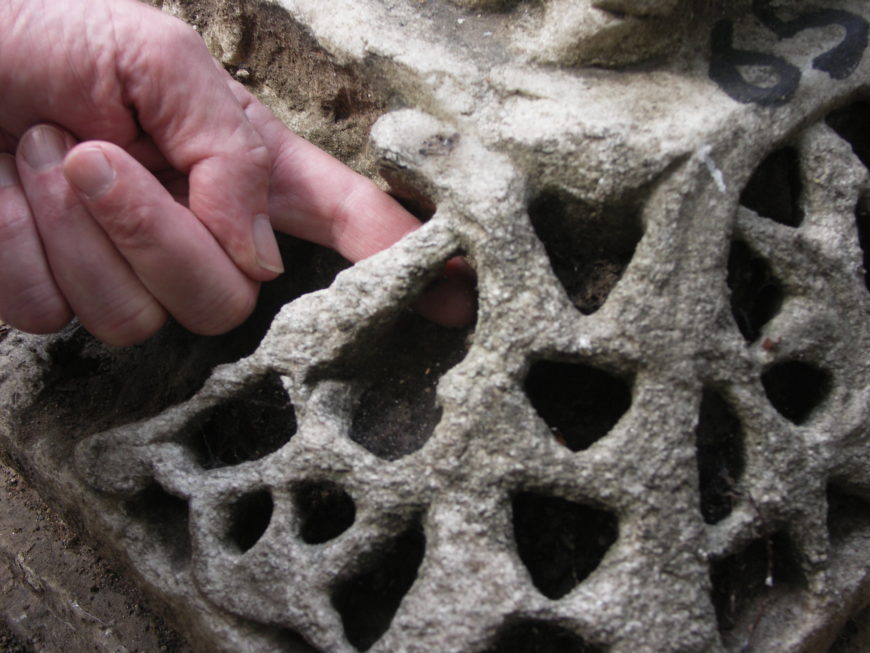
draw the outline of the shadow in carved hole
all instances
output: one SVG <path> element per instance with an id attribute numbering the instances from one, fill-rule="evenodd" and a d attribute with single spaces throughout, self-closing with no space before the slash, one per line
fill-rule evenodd
<path id="1" fill-rule="evenodd" d="M 833 544 L 838 544 L 853 534 L 859 532 L 870 534 L 870 498 L 864 498 L 848 488 L 829 483 L 827 490 L 827 526 L 830 538 Z"/>
<path id="2" fill-rule="evenodd" d="M 244 391 L 197 416 L 185 427 L 180 437 L 194 453 L 200 465 L 206 469 L 213 469 L 258 459 L 276 451 L 289 441 L 297 428 L 295 412 L 278 374 L 273 373 L 261 378 Z"/>
<path id="3" fill-rule="evenodd" d="M 757 619 L 762 617 L 772 593 L 783 589 L 787 590 L 802 586 L 804 578 L 792 544 L 784 533 L 777 533 L 771 536 L 756 539 L 740 552 L 709 564 L 712 587 L 712 599 L 720 631 L 731 631 L 738 627 L 741 632 L 750 631 Z"/>
<path id="4" fill-rule="evenodd" d="M 859 243 L 863 253 L 863 262 L 865 286 L 870 292 L 870 197 L 864 196 L 859 201 L 856 207 L 855 217 Z"/>
<path id="5" fill-rule="evenodd" d="M 444 327 L 428 321 L 408 310 L 399 316 L 389 328 L 365 346 L 359 348 L 345 361 L 339 362 L 339 376 L 359 375 L 354 380 L 362 389 L 353 414 L 350 432 L 351 439 L 382 459 L 395 460 L 419 450 L 431 436 L 442 415 L 441 407 L 436 403 L 436 386 L 442 375 L 461 361 L 467 351 L 467 340 L 472 328 L 460 329 Z"/>
<path id="6" fill-rule="evenodd" d="M 864 101 L 859 101 L 841 108 L 829 114 L 826 119 L 827 124 L 842 138 L 848 142 L 856 155 L 866 167 L 870 168 L 870 102 Z"/>
<path id="7" fill-rule="evenodd" d="M 789 146 L 775 151 L 766 157 L 754 171 L 740 197 L 740 203 L 763 217 L 771 219 L 786 226 L 797 227 L 802 223 L 804 215 L 800 203 L 802 189 L 799 157 L 797 151 Z"/>
<path id="8" fill-rule="evenodd" d="M 774 275 L 766 261 L 757 255 L 743 241 L 734 241 L 731 245 L 728 263 L 727 283 L 731 291 L 730 299 L 732 314 L 741 333 L 749 344 L 760 336 L 763 326 L 773 318 L 781 309 L 784 294 L 781 283 Z"/>
<path id="9" fill-rule="evenodd" d="M 378 548 L 375 556 L 363 564 L 364 572 L 337 585 L 332 594 L 332 603 L 341 618 L 346 637 L 351 644 L 360 651 L 368 650 L 387 630 L 403 598 L 413 585 L 425 552 L 425 537 L 420 520 L 415 520 L 411 527 L 393 540 Z"/>
<path id="10" fill-rule="evenodd" d="M 870 639 L 870 607 L 866 607 L 861 611 L 854 615 L 844 624 L 827 653 L 861 653 L 867 650 L 866 644 Z"/>
<path id="11" fill-rule="evenodd" d="M 437 212 L 437 206 L 430 196 L 423 190 L 427 186 L 426 182 L 412 171 L 404 168 L 400 168 L 388 163 L 386 163 L 379 168 L 379 173 L 389 185 L 389 194 L 409 212 L 422 222 L 426 222 Z"/>
<path id="12" fill-rule="evenodd" d="M 350 264 L 328 249 L 280 235 L 278 237 L 287 272 L 276 280 L 263 284 L 254 313 L 240 326 L 224 335 L 210 337 L 194 335 L 172 321 L 153 337 L 140 345 L 123 348 L 111 348 L 95 340 L 81 328 L 70 330 L 53 341 L 48 348 L 48 359 L 42 390 L 25 423 L 25 437 L 30 424 L 41 433 L 51 429 L 60 429 L 66 442 L 73 442 L 80 437 L 153 415 L 170 406 L 187 400 L 201 387 L 215 366 L 235 361 L 254 352 L 266 333 L 274 317 L 283 305 L 302 295 L 328 286 L 339 271 Z"/>
<path id="13" fill-rule="evenodd" d="M 156 482 L 152 483 L 123 503 L 123 510 L 127 516 L 144 524 L 149 530 L 153 539 L 167 555 L 173 567 L 177 569 L 188 564 L 191 556 L 191 548 L 189 532 L 189 513 L 187 501 L 168 493 Z"/>
<path id="14" fill-rule="evenodd" d="M 342 86 L 331 98 L 322 102 L 321 107 L 326 114 L 331 116 L 334 123 L 343 122 L 358 114 L 369 112 L 378 108 L 372 96 L 361 89 L 350 86 Z"/>
<path id="15" fill-rule="evenodd" d="M 798 361 L 786 361 L 774 365 L 762 374 L 761 380 L 769 401 L 784 417 L 796 424 L 803 424 L 830 393 L 832 382 L 831 376 L 827 371 L 810 364 Z"/>
<path id="16" fill-rule="evenodd" d="M 333 482 L 322 481 L 301 483 L 294 489 L 294 500 L 300 519 L 300 536 L 307 544 L 320 544 L 336 538 L 353 524 L 355 519 L 355 504 L 349 495 L 339 486 Z"/>
<path id="17" fill-rule="evenodd" d="M 583 638 L 571 631 L 557 625 L 541 621 L 524 621 L 518 623 L 510 624 L 502 628 L 493 647 L 486 649 L 485 653 L 600 653 L 604 649 L 588 644 Z"/>
<path id="18" fill-rule="evenodd" d="M 531 366 L 525 381 L 525 390 L 534 408 L 547 425 L 559 443 L 574 451 L 584 450 L 606 435 L 631 406 L 631 380 L 627 381 L 602 370 L 584 364 L 549 361 L 538 361 Z"/>
<path id="19" fill-rule="evenodd" d="M 293 630 L 284 628 L 260 626 L 265 632 L 270 641 L 274 644 L 275 650 L 290 653 L 324 653 L 310 645 L 300 634 Z"/>
<path id="20" fill-rule="evenodd" d="M 612 513 L 559 498 L 531 493 L 519 493 L 513 499 L 512 506 L 514 535 L 519 556 L 531 575 L 533 582 L 540 592 L 550 599 L 558 599 L 566 595 L 595 570 L 608 550 L 618 537 L 618 521 Z"/>
<path id="21" fill-rule="evenodd" d="M 718 393 L 706 388 L 703 393 L 698 424 L 696 430 L 697 459 L 699 479 L 701 513 L 705 522 L 709 524 L 716 524 L 730 514 L 733 508 L 737 482 L 743 470 L 743 436 L 741 424 L 731 409 Z"/>
<path id="22" fill-rule="evenodd" d="M 592 314 L 601 307 L 629 264 L 643 233 L 641 218 L 642 205 L 639 197 L 628 197 L 621 203 L 604 207 L 592 206 L 558 190 L 547 190 L 538 195 L 529 206 L 528 211 L 535 232 L 544 245 L 553 270 L 573 304 L 582 314 Z"/>
<path id="23" fill-rule="evenodd" d="M 227 536 L 229 541 L 243 553 L 251 549 L 262 537 L 270 524 L 274 508 L 273 499 L 269 488 L 263 488 L 242 496 L 232 503 L 229 510 L 229 519 Z"/>

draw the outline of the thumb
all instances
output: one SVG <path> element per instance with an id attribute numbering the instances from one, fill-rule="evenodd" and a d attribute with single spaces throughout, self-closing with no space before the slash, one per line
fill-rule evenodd
<path id="1" fill-rule="evenodd" d="M 172 166 L 189 177 L 189 205 L 192 212 L 210 231 L 236 265 L 249 277 L 258 281 L 270 280 L 283 271 L 279 250 L 268 220 L 268 197 L 271 162 L 268 150 L 226 84 L 198 34 L 184 23 L 150 7 L 136 4 L 138 10 L 150 12 L 146 20 L 137 19 L 125 21 L 128 38 L 120 40 L 119 75 L 127 96 L 136 110 L 139 122 Z"/>

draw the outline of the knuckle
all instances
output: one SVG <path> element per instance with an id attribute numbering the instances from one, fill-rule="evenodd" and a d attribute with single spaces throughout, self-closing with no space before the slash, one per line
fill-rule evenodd
<path id="1" fill-rule="evenodd" d="M 203 310 L 199 318 L 186 325 L 191 331 L 203 335 L 216 335 L 225 333 L 241 325 L 253 312 L 256 306 L 258 285 L 253 287 L 247 286 L 230 294 L 224 294 Z"/>
<path id="2" fill-rule="evenodd" d="M 91 332 L 101 340 L 111 345 L 118 346 L 128 346 L 140 343 L 155 334 L 163 325 L 167 318 L 165 311 L 153 300 L 137 302 L 138 306 L 129 303 L 119 307 L 114 314 L 107 315 L 101 322 L 92 326 L 86 325 Z"/>
<path id="3" fill-rule="evenodd" d="M 13 208 L 11 203 L 0 210 L 0 246 L 11 245 L 20 239 L 23 234 L 25 234 L 32 229 L 31 222 L 31 218 L 28 212 L 22 208 L 21 210 L 8 210 Z"/>
<path id="4" fill-rule="evenodd" d="M 260 169 L 268 173 L 271 168 L 271 157 L 268 147 L 263 143 L 261 142 L 251 147 L 248 153 L 252 164 L 256 168 Z"/>
<path id="5" fill-rule="evenodd" d="M 18 329 L 30 333 L 44 334 L 51 333 L 61 330 L 72 318 L 71 312 L 63 299 L 57 295 L 51 283 L 38 283 L 20 288 L 15 292 L 3 297 L 0 303 L 0 312 L 5 322 Z"/>
<path id="6" fill-rule="evenodd" d="M 153 213 L 147 206 L 129 206 L 112 214 L 102 216 L 99 221 L 111 240 L 122 250 L 140 249 L 154 244 L 154 231 L 155 223 Z"/>

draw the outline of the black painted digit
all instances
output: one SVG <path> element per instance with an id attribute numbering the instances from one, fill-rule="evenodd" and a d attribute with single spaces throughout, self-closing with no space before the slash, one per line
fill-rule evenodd
<path id="1" fill-rule="evenodd" d="M 822 9 L 804 14 L 790 21 L 784 21 L 778 18 L 775 11 L 769 7 L 770 0 L 753 0 L 753 12 L 767 27 L 781 38 L 790 38 L 807 29 L 825 27 L 831 25 L 840 25 L 845 31 L 845 37 L 837 46 L 815 58 L 813 62 L 813 67 L 826 73 L 836 80 L 844 79 L 853 73 L 859 64 L 868 46 L 868 33 L 870 33 L 870 24 L 862 17 L 843 10 Z"/>
<path id="2" fill-rule="evenodd" d="M 769 54 L 736 49 L 733 46 L 733 24 L 727 20 L 720 20 L 714 25 L 711 37 L 711 57 L 709 75 L 731 98 L 743 103 L 754 103 L 767 106 L 776 106 L 784 104 L 791 100 L 798 88 L 801 77 L 800 70 L 783 59 Z M 740 66 L 764 67 L 772 70 L 777 78 L 776 84 L 769 86 L 758 86 L 747 81 L 739 71 Z"/>

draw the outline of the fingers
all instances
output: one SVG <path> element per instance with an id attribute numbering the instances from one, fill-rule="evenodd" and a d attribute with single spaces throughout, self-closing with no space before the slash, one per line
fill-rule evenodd
<path id="1" fill-rule="evenodd" d="M 11 156 L 0 156 L 0 314 L 7 322 L 25 330 L 43 332 L 58 330 L 74 313 L 90 332 L 107 343 L 126 346 L 145 339 L 161 327 L 169 311 L 188 329 L 203 334 L 219 334 L 241 323 L 253 309 L 259 285 L 241 272 L 202 223 L 180 203 L 149 172 L 121 148 L 107 143 L 89 142 L 70 149 L 74 139 L 55 127 L 43 125 L 26 132 L 18 146 L 17 173 Z"/>
<path id="2" fill-rule="evenodd" d="M 71 319 L 72 314 L 53 278 L 44 254 L 37 229 L 16 169 L 15 157 L 7 154 L 0 154 L 0 318 L 16 328 L 33 333 L 49 333 L 60 329 Z"/>
<path id="3" fill-rule="evenodd" d="M 385 249 L 422 224 L 372 182 L 351 170 L 324 152 L 288 131 L 284 138 L 285 149 L 275 158 L 270 212 L 275 229 L 333 248 L 349 260 L 356 262 Z M 473 323 L 476 313 L 476 277 L 470 266 L 459 257 L 448 262 L 438 279 L 425 290 L 415 305 L 415 309 L 426 318 L 444 326 L 461 327 Z"/>
<path id="4" fill-rule="evenodd" d="M 242 86 L 227 76 L 227 82 L 252 123 L 269 146 L 273 165 L 270 199 L 270 214 L 273 226 L 279 231 L 332 248 L 351 261 L 356 262 L 387 248 L 406 234 L 420 227 L 421 223 L 373 183 L 312 144 L 293 133 Z M 441 276 L 423 294 L 414 307 L 426 318 L 446 326 L 465 326 L 474 321 L 476 312 L 476 280 L 473 270 L 462 259 L 456 258 L 448 262 Z"/>
<path id="5" fill-rule="evenodd" d="M 454 327 L 463 327 L 471 324 L 476 320 L 477 306 L 476 279 L 475 272 L 463 258 L 455 257 L 447 262 L 439 278 L 430 284 L 415 303 L 414 308 L 420 315 L 443 326 Z"/>
<path id="6" fill-rule="evenodd" d="M 269 212 L 273 226 L 279 231 L 332 248 L 351 261 L 356 262 L 388 247 L 407 233 L 420 227 L 420 222 L 374 184 L 322 150 L 292 132 L 241 85 L 226 75 L 225 79 L 250 121 L 270 148 L 272 167 Z"/>
<path id="7" fill-rule="evenodd" d="M 189 203 L 191 211 L 209 230 L 240 269 L 253 279 L 261 281 L 273 278 L 283 270 L 277 243 L 267 221 L 270 162 L 268 150 L 228 88 L 199 36 L 183 23 L 151 8 L 143 7 L 143 11 L 153 12 L 145 22 L 120 21 L 129 45 L 120 59 L 118 70 L 127 96 L 136 109 L 139 121 L 172 166 L 189 176 Z"/>
<path id="8" fill-rule="evenodd" d="M 22 136 L 18 146 L 17 165 L 19 175 L 54 281 L 63 296 L 84 327 L 98 338 L 110 344 L 125 345 L 141 341 L 156 331 L 166 319 L 166 312 L 147 291 L 100 227 L 91 217 L 63 176 L 62 163 L 67 151 L 74 143 L 71 136 L 52 126 L 42 125 L 31 129 Z"/>
<path id="9" fill-rule="evenodd" d="M 183 325 L 195 332 L 206 334 L 222 333 L 241 323 L 253 310 L 259 285 L 242 273 L 203 224 L 185 207 L 177 203 L 166 189 L 143 167 L 119 147 L 106 143 L 89 142 L 78 146 L 67 155 L 64 167 L 66 178 L 78 192 L 79 198 L 148 292 Z"/>

